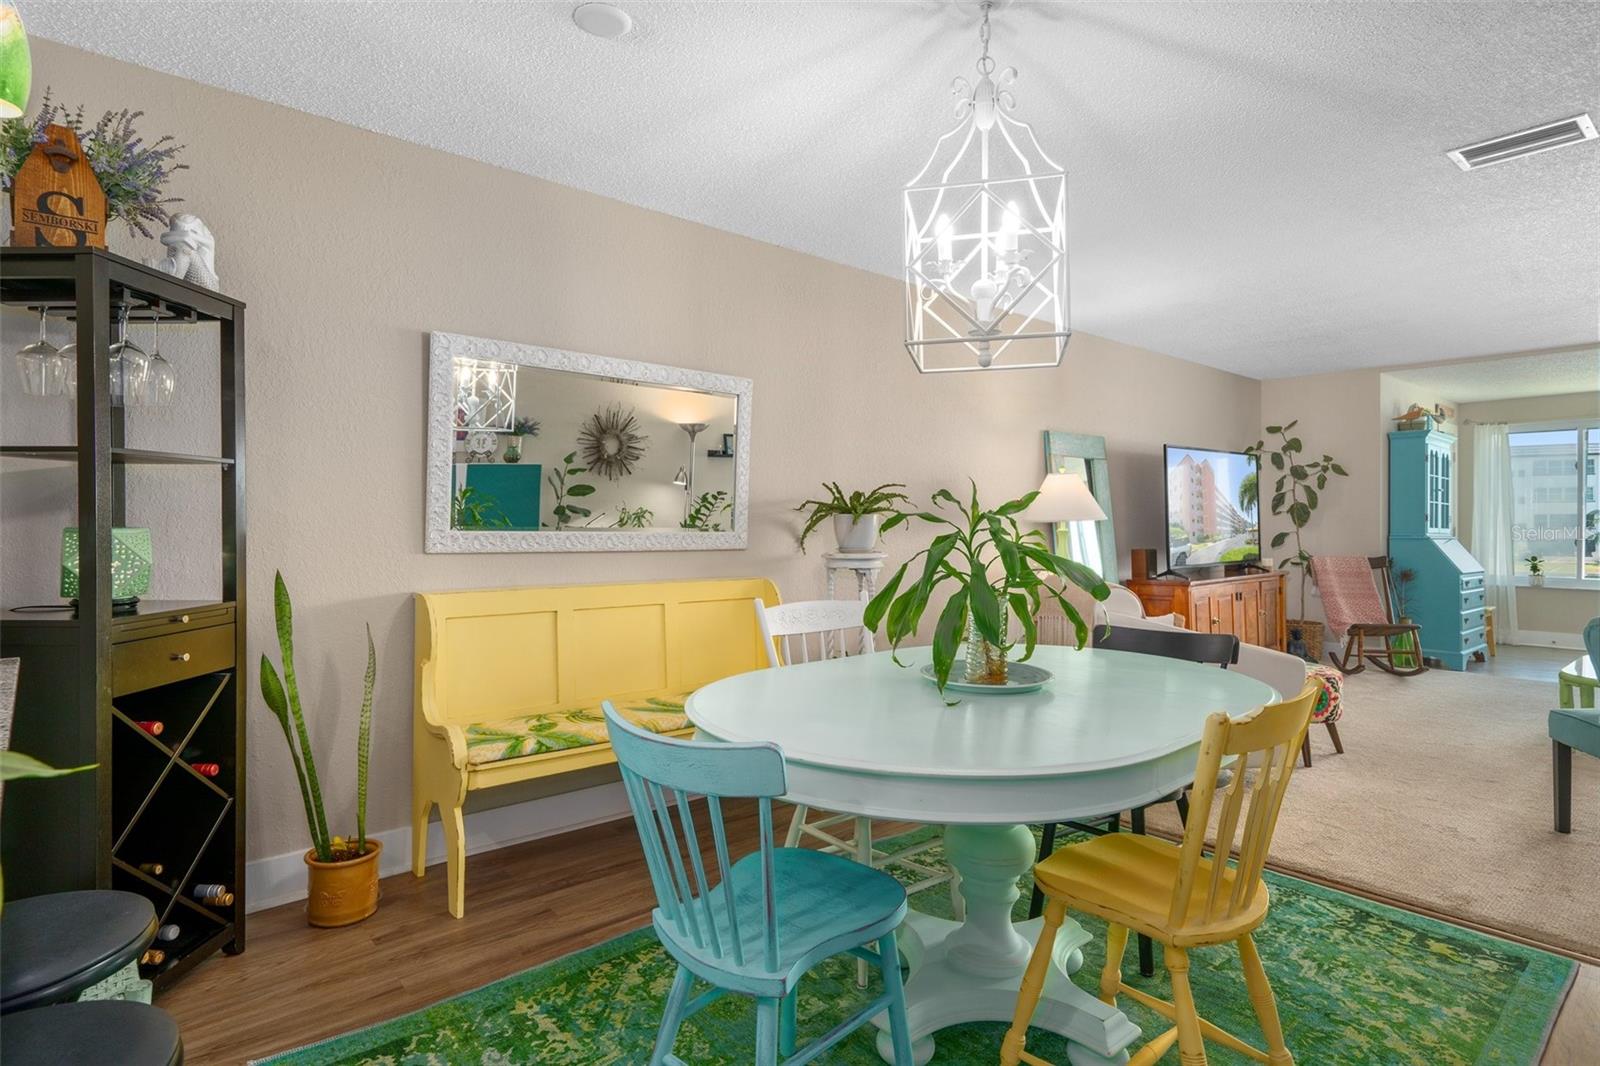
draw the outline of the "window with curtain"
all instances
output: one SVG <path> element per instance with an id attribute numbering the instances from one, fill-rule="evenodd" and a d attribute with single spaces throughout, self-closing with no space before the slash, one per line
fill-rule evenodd
<path id="1" fill-rule="evenodd" d="M 1548 581 L 1590 581 L 1600 585 L 1600 480 L 1600 421 L 1571 424 L 1514 427 L 1509 435 L 1512 489 L 1512 536 L 1516 576 L 1523 577 L 1529 573 L 1529 556 L 1539 556 Z"/>

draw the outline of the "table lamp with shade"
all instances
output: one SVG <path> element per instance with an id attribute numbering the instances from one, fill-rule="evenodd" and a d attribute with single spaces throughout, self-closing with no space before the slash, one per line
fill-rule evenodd
<path id="1" fill-rule="evenodd" d="M 1105 513 L 1080 475 L 1067 473 L 1051 473 L 1045 477 L 1032 504 L 1019 516 L 1023 520 L 1048 524 L 1076 521 L 1097 521 L 1106 519 Z"/>
<path id="2" fill-rule="evenodd" d="M 1058 524 L 1077 522 L 1094 522 L 1104 520 L 1107 516 L 1081 476 L 1067 473 L 1050 473 L 1043 479 L 1037 498 L 1017 517 L 1022 521 L 1044 524 L 1054 529 Z M 1089 559 L 1076 559 L 1098 571 L 1102 569 L 1099 558 Z M 1059 554 L 1060 547 L 1052 545 Z"/>

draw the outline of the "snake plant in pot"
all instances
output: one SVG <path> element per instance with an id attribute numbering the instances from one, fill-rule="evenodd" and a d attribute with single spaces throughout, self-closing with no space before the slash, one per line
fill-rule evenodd
<path id="1" fill-rule="evenodd" d="M 1030 658 L 1037 643 L 1039 611 L 1052 598 L 1074 627 L 1078 648 L 1088 639 L 1088 625 L 1051 579 L 1073 583 L 1103 602 L 1110 590 L 1099 575 L 1081 564 L 1051 552 L 1042 529 L 1022 529 L 1018 519 L 1038 495 L 1037 490 L 988 510 L 981 506 L 974 481 L 969 502 L 965 505 L 947 488 L 933 494 L 931 510 L 894 513 L 883 525 L 885 531 L 914 520 L 948 528 L 902 566 L 866 608 L 865 624 L 875 632 L 881 626 L 896 653 L 903 641 L 915 635 L 925 610 L 942 585 L 950 594 L 939 614 L 931 642 L 936 683 L 942 693 L 950 678 L 963 639 L 967 646 L 963 677 L 967 683 L 1005 685 L 1008 659 L 1019 643 L 1024 647 L 1020 662 Z M 1020 639 L 1012 639 L 1011 621 L 1014 616 L 1021 631 Z M 920 560 L 920 573 L 907 585 L 906 578 Z"/>
<path id="2" fill-rule="evenodd" d="M 308 922 L 315 926 L 342 926 L 361 921 L 376 911 L 379 892 L 378 880 L 381 843 L 366 837 L 366 813 L 373 692 L 376 670 L 375 652 L 370 629 L 367 625 L 368 651 L 356 756 L 357 792 L 356 831 L 354 837 L 330 836 L 320 784 L 298 687 L 294 655 L 291 600 L 281 573 L 275 576 L 275 618 L 282 663 L 282 676 L 266 656 L 262 655 L 260 684 L 265 702 L 283 730 L 302 797 L 312 846 L 303 857 L 308 869 Z"/>

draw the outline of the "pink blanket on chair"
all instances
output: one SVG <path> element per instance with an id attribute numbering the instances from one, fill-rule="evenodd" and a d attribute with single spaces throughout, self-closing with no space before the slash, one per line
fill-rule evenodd
<path id="1" fill-rule="evenodd" d="M 1374 578 L 1374 572 L 1367 558 L 1360 556 L 1317 556 L 1313 564 L 1316 581 L 1322 600 L 1329 630 L 1341 640 L 1350 626 L 1357 624 L 1384 624 L 1388 622 L 1387 612 Z"/>

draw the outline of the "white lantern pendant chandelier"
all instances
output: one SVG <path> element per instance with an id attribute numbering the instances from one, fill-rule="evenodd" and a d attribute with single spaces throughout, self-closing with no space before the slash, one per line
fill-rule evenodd
<path id="1" fill-rule="evenodd" d="M 990 14 L 996 2 L 981 2 L 979 77 L 974 85 L 962 76 L 953 80 L 958 125 L 940 138 L 926 164 L 904 189 L 907 333 L 905 344 L 920 372 L 1058 367 L 1070 337 L 1068 254 L 1066 242 L 1066 174 L 1042 150 L 1029 125 L 1010 117 L 1017 103 L 1009 87 L 1018 76 L 1014 67 L 997 72 L 989 54 Z"/>

